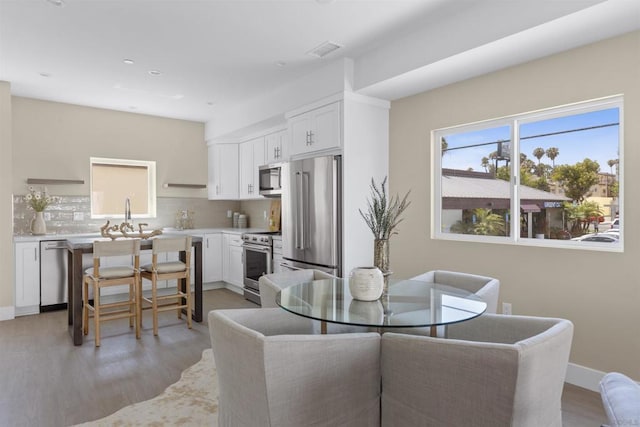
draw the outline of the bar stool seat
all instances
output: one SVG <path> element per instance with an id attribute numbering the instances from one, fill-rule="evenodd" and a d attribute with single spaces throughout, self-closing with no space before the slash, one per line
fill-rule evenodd
<path id="1" fill-rule="evenodd" d="M 161 274 L 165 273 L 184 272 L 186 268 L 185 262 L 177 261 L 173 261 L 169 262 L 157 263 L 156 267 L 156 271 Z M 143 271 L 149 272 L 153 272 L 154 270 L 153 264 L 147 264 L 141 267 L 142 272 Z"/>
<path id="2" fill-rule="evenodd" d="M 129 277 L 135 274 L 136 270 L 132 267 L 124 266 L 116 266 L 114 267 L 104 267 L 99 270 L 99 279 L 105 279 L 120 278 Z M 95 279 L 94 270 L 93 268 L 90 268 L 85 271 L 85 273 Z"/>

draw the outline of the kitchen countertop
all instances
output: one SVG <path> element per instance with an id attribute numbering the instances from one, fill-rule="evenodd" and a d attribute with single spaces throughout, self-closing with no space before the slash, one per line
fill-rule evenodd
<path id="1" fill-rule="evenodd" d="M 60 234 L 30 235 L 14 235 L 13 240 L 16 242 L 36 242 L 46 240 L 52 240 L 85 239 L 88 241 L 92 241 L 98 238 L 103 238 L 99 232 L 93 233 Z M 200 235 L 212 233 L 220 233 L 241 234 L 249 232 L 264 232 L 269 230 L 261 228 L 240 228 L 223 227 L 219 228 L 202 228 L 178 230 L 174 228 L 162 228 L 163 234 L 183 234 Z"/>
<path id="2" fill-rule="evenodd" d="M 83 249 L 83 253 L 87 250 L 93 251 L 93 244 L 95 240 L 104 241 L 110 241 L 110 238 L 100 237 L 99 238 L 93 237 L 79 236 L 77 235 L 73 237 L 67 237 L 67 246 L 69 250 Z M 184 236 L 185 233 L 172 232 L 168 232 L 161 235 L 157 236 L 158 238 L 167 237 Z M 153 239 L 141 239 L 141 246 L 145 245 L 150 248 L 152 243 L 151 240 Z M 198 236 L 193 236 L 192 238 L 194 242 L 202 241 L 202 237 Z"/>

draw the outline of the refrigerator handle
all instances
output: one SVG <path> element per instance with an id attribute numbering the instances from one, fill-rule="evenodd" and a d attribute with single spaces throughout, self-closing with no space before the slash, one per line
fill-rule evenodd
<path id="1" fill-rule="evenodd" d="M 295 249 L 304 249 L 300 242 L 301 232 L 301 225 L 303 221 L 302 212 L 302 197 L 303 192 L 302 185 L 302 172 L 296 172 L 296 183 L 295 187 L 297 191 L 296 198 L 296 205 L 295 207 L 296 211 L 297 221 L 295 221 Z"/>
<path id="2" fill-rule="evenodd" d="M 304 250 L 307 245 L 306 239 L 308 222 L 309 200 L 309 172 L 302 172 L 302 193 L 301 202 L 302 208 L 300 225 L 301 227 L 301 249 Z"/>

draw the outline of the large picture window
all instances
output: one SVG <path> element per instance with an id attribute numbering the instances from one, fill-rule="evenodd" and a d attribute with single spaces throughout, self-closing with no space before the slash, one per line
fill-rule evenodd
<path id="1" fill-rule="evenodd" d="M 101 218 L 124 217 L 125 209 L 125 204 L 128 198 L 132 218 L 152 218 L 156 216 L 156 183 L 155 162 L 134 160 L 95 158 L 91 157 L 90 162 L 91 192 L 91 218 Z"/>
<path id="2" fill-rule="evenodd" d="M 622 136 L 622 96 L 608 98 L 438 130 L 432 133 L 433 183 L 433 234 L 435 238 L 621 251 L 623 247 Z"/>

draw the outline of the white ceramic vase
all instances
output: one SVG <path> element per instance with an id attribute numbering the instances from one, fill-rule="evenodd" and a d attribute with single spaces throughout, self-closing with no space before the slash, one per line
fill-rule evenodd
<path id="1" fill-rule="evenodd" d="M 32 235 L 46 235 L 46 225 L 42 211 L 38 212 L 35 212 L 35 215 L 31 222 L 30 229 Z"/>
<path id="2" fill-rule="evenodd" d="M 379 299 L 382 294 L 384 283 L 384 278 L 382 272 L 376 267 L 370 266 L 372 267 L 357 267 L 352 270 L 349 277 L 349 286 L 352 297 L 357 300 L 364 301 L 373 301 Z"/>

